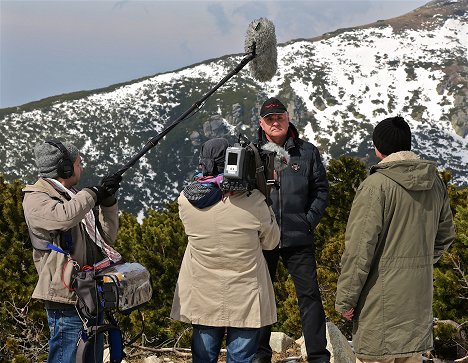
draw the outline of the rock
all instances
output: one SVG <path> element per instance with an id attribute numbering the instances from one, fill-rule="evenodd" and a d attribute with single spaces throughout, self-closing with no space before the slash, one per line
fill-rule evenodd
<path id="1" fill-rule="evenodd" d="M 109 363 L 110 361 L 110 350 L 109 348 L 105 348 L 103 352 L 103 363 Z M 124 360 L 123 359 L 121 363 L 128 363 Z"/>
<path id="2" fill-rule="evenodd" d="M 228 123 L 232 126 L 236 127 L 242 124 L 242 118 L 244 114 L 244 111 L 242 106 L 238 103 L 237 103 L 232 106 L 232 110 L 230 114 L 226 116 L 226 119 Z"/>
<path id="3" fill-rule="evenodd" d="M 330 363 L 354 363 L 356 360 L 355 355 L 352 348 L 350 344 L 345 337 L 336 326 L 332 322 L 327 322 L 326 325 L 327 349 L 331 354 Z M 303 358 L 306 359 L 307 355 L 303 337 L 299 338 L 301 339 L 296 340 L 296 343 L 301 346 L 301 353 Z"/>
<path id="4" fill-rule="evenodd" d="M 271 334 L 270 341 L 270 345 L 273 351 L 278 353 L 286 351 L 288 347 L 292 345 L 294 341 L 294 340 L 285 334 L 281 332 L 272 332 Z"/>
<path id="5" fill-rule="evenodd" d="M 203 133 L 206 138 L 210 138 L 223 137 L 229 134 L 229 132 L 227 129 L 221 116 L 217 115 L 214 115 L 209 118 L 209 120 L 204 122 L 203 125 Z"/>
<path id="6" fill-rule="evenodd" d="M 193 131 L 189 136 L 189 137 L 191 141 L 192 145 L 196 146 L 201 145 L 201 136 L 199 132 L 195 131 Z"/>
<path id="7" fill-rule="evenodd" d="M 330 362 L 341 363 L 354 363 L 356 360 L 354 352 L 346 338 L 336 326 L 333 323 L 329 322 L 325 325 L 327 325 L 327 348 L 331 354 L 331 358 Z"/>
<path id="8" fill-rule="evenodd" d="M 149 356 L 145 358 L 144 357 L 143 363 L 161 363 L 164 361 L 159 358 L 160 357 L 154 356 Z"/>

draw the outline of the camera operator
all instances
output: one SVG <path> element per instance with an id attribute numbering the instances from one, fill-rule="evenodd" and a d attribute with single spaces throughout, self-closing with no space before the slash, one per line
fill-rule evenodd
<path id="1" fill-rule="evenodd" d="M 277 178 L 281 186 L 279 190 L 273 189 L 271 193 L 272 206 L 281 229 L 281 240 L 278 248 L 264 253 L 271 275 L 271 280 L 275 280 L 277 266 L 280 256 L 294 283 L 298 300 L 308 362 L 325 363 L 330 361 L 330 353 L 326 348 L 326 322 L 317 279 L 314 242 L 313 237 L 314 230 L 325 210 L 327 204 L 328 186 L 325 169 L 322 163 L 318 150 L 314 145 L 299 138 L 296 128 L 290 121 L 286 107 L 277 98 L 269 98 L 263 104 L 260 111 L 259 145 L 272 142 L 288 152 L 290 156 L 289 164 L 287 168 L 277 173 Z M 269 344 L 271 332 L 271 325 L 261 329 L 260 345 L 254 363 L 271 363 L 272 350 Z"/>
<path id="2" fill-rule="evenodd" d="M 80 153 L 73 144 L 53 140 L 37 145 L 34 150 L 36 163 L 40 177 L 34 185 L 27 185 L 23 190 L 24 197 L 23 204 L 25 218 L 28 225 L 33 246 L 33 257 L 39 279 L 31 297 L 44 300 L 50 332 L 48 363 L 62 362 L 67 363 L 74 363 L 83 323 L 75 307 L 77 297 L 71 286 L 74 273 L 84 266 L 90 266 L 107 256 L 114 261 L 121 257 L 108 243 L 113 243 L 117 235 L 118 227 L 118 206 L 114 195 L 120 186 L 121 177 L 117 175 L 104 177 L 99 185 L 78 190 L 74 188 L 79 182 L 83 170 Z M 91 353 L 97 356 L 85 358 L 87 362 L 102 362 L 103 348 L 103 340 L 101 335 Z"/>
<path id="3" fill-rule="evenodd" d="M 204 363 L 217 362 L 224 335 L 226 334 L 227 362 L 251 362 L 258 346 L 258 332 L 260 327 L 272 324 L 277 320 L 273 287 L 261 249 L 275 249 L 279 240 L 279 229 L 272 211 L 265 202 L 265 197 L 257 188 L 249 192 L 234 192 L 224 193 L 220 186 L 222 182 L 226 150 L 229 145 L 226 139 L 210 139 L 202 146 L 199 165 L 201 171 L 189 185 L 185 187 L 178 199 L 180 217 L 189 240 L 182 263 L 173 301 L 171 317 L 184 322 L 191 323 L 193 327 L 192 344 L 193 363 Z"/>

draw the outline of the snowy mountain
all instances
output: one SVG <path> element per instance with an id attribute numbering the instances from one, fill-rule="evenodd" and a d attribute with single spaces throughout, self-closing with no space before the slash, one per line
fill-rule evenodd
<path id="1" fill-rule="evenodd" d="M 194 115 L 180 123 L 155 147 L 125 174 L 120 196 L 123 209 L 140 214 L 148 208 L 158 208 L 176 198 L 184 183 L 196 169 L 200 144 L 209 138 L 224 136 L 234 141 L 241 132 L 254 141 L 260 105 L 266 97 L 277 96 L 287 105 L 293 122 L 304 137 L 318 146 L 325 161 L 344 155 L 356 156 L 369 163 L 375 162 L 371 138 L 373 126 L 386 117 L 401 114 L 411 125 L 413 136 L 413 149 L 424 158 L 437 161 L 442 169 L 450 169 L 457 184 L 468 184 L 468 0 L 455 1 L 434 1 L 403 16 L 354 28 L 340 29 L 317 38 L 296 40 L 278 46 L 278 70 L 271 82 L 259 83 L 249 73 L 247 67 L 216 91 Z M 19 179 L 32 183 L 36 178 L 33 156 L 33 146 L 46 139 L 55 138 L 72 142 L 83 151 L 85 163 L 85 174 L 81 186 L 95 183 L 105 174 L 118 170 L 151 139 L 173 122 L 199 100 L 241 61 L 244 55 L 231 55 L 187 67 L 173 72 L 165 73 L 91 92 L 81 92 L 53 97 L 19 107 L 0 110 L 0 149 L 1 171 L 8 180 Z"/>

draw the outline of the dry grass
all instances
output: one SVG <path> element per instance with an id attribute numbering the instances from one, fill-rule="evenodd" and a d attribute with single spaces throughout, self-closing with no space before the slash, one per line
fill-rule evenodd
<path id="1" fill-rule="evenodd" d="M 129 352 L 129 356 L 124 360 L 128 363 L 143 363 L 145 358 L 153 355 L 157 356 L 160 360 L 164 362 L 181 363 L 187 363 L 191 362 L 191 355 L 186 351 L 180 351 L 176 354 L 177 353 L 166 352 L 162 352 L 158 353 L 141 350 L 133 350 Z M 282 353 L 274 353 L 272 361 L 273 363 L 300 362 L 305 362 L 304 360 L 296 358 L 301 356 L 300 345 L 294 344 L 288 349 Z M 219 358 L 218 363 L 226 363 L 226 357 L 224 349 Z"/>

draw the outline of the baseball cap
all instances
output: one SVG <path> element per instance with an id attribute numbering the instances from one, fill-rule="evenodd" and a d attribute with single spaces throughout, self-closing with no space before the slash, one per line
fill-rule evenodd
<path id="1" fill-rule="evenodd" d="M 281 102 L 276 98 L 268 98 L 263 104 L 260 111 L 260 115 L 261 117 L 265 117 L 271 114 L 282 114 L 286 112 L 287 112 L 287 110 L 283 103 Z"/>

